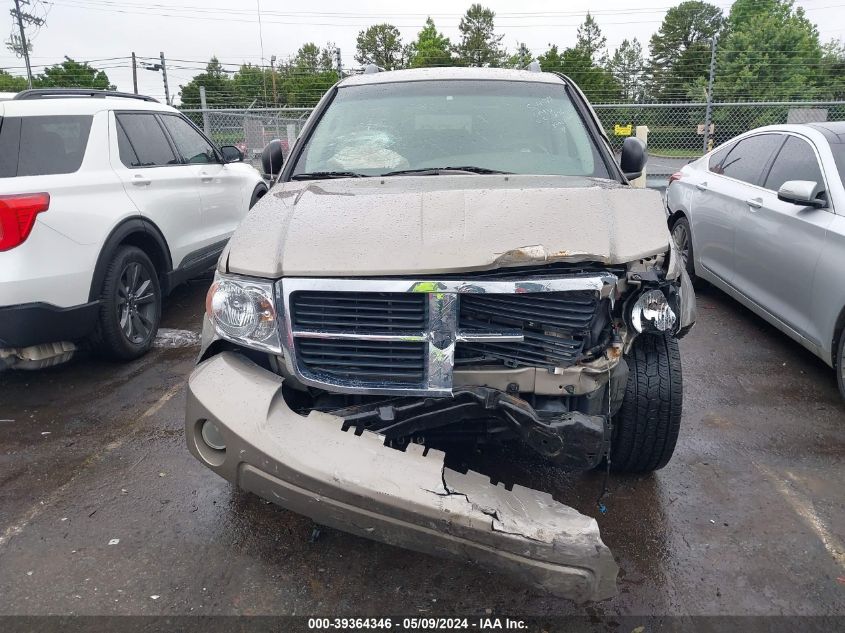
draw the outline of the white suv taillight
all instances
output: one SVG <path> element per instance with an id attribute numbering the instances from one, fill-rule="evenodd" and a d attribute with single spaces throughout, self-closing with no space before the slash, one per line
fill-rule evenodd
<path id="1" fill-rule="evenodd" d="M 22 244 L 28 237 L 34 225 L 37 214 L 48 210 L 50 202 L 50 197 L 48 193 L 33 193 L 31 194 L 7 195 L 0 196 L 0 252 L 9 250 Z"/>

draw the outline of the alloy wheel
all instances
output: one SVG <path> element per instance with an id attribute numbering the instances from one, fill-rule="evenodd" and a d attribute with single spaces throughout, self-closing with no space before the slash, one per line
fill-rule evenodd
<path id="1" fill-rule="evenodd" d="M 137 262 L 129 262 L 122 271 L 117 289 L 117 315 L 120 329 L 128 341 L 136 345 L 144 344 L 151 335 L 155 320 L 157 299 L 152 282 L 152 273 L 144 266 Z"/>

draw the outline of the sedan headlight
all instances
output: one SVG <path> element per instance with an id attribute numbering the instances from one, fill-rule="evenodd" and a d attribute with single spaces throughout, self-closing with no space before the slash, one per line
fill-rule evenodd
<path id="1" fill-rule="evenodd" d="M 206 313 L 217 334 L 222 338 L 255 349 L 279 353 L 281 349 L 277 319 L 274 286 L 272 282 L 217 273 L 206 299 Z"/>
<path id="2" fill-rule="evenodd" d="M 636 331 L 640 333 L 647 331 L 667 332 L 673 330 L 677 321 L 677 316 L 665 294 L 660 290 L 647 290 L 637 298 L 633 305 L 630 316 L 631 324 Z"/>

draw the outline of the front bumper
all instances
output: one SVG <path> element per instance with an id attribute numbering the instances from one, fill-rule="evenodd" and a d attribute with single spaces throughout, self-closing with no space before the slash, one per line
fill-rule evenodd
<path id="1" fill-rule="evenodd" d="M 609 598 L 616 594 L 617 566 L 608 548 L 602 543 L 595 520 L 554 501 L 550 495 L 514 485 L 512 492 L 471 471 L 464 475 L 444 467 L 443 453 L 411 444 L 404 453 L 384 445 L 382 437 L 365 431 L 361 436 L 341 431 L 342 419 L 316 411 L 303 418 L 288 408 L 282 396 L 282 379 L 236 353 L 224 352 L 199 364 L 189 379 L 185 438 L 191 453 L 212 470 L 241 488 L 321 523 L 353 534 L 423 552 L 466 560 L 506 573 L 553 594 L 581 602 Z M 200 430 L 204 420 L 214 421 L 225 439 L 226 451 L 215 451 L 203 442 Z"/>

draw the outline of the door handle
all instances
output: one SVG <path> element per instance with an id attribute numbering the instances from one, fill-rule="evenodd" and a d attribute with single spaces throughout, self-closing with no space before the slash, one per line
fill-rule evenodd
<path id="1" fill-rule="evenodd" d="M 204 172 L 200 172 L 201 181 L 205 183 L 209 183 L 213 181 L 213 176 L 211 176 Z"/>
<path id="2" fill-rule="evenodd" d="M 136 186 L 146 186 L 151 184 L 151 179 L 147 178 L 140 174 L 136 174 L 132 180 L 132 184 Z"/>
<path id="3" fill-rule="evenodd" d="M 753 211 L 762 207 L 762 200 L 760 199 L 748 199 L 745 202 Z"/>
<path id="4" fill-rule="evenodd" d="M 706 182 L 704 183 L 698 183 L 695 185 L 698 190 L 702 191 L 706 191 L 707 189 L 707 184 Z"/>

